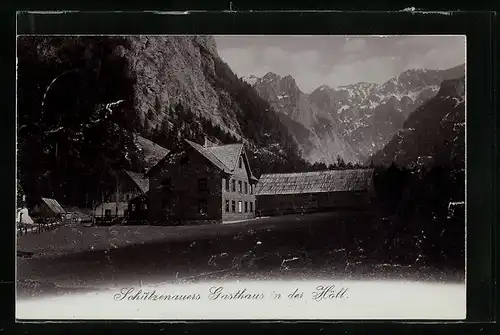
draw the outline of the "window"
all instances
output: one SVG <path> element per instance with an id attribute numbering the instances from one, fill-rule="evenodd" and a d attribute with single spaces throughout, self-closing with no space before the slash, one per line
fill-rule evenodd
<path id="1" fill-rule="evenodd" d="M 239 187 L 239 193 L 242 193 L 242 181 L 238 181 Z"/>
<path id="2" fill-rule="evenodd" d="M 207 179 L 205 178 L 200 178 L 198 181 L 198 188 L 200 192 L 203 192 L 208 190 Z"/>
<path id="3" fill-rule="evenodd" d="M 238 201 L 238 212 L 241 213 L 242 213 L 242 201 Z"/>
<path id="4" fill-rule="evenodd" d="M 207 212 L 207 203 L 206 199 L 199 199 L 198 202 L 198 212 L 201 214 L 206 214 Z"/>
<path id="5" fill-rule="evenodd" d="M 250 202 L 250 212 L 253 212 L 253 202 Z"/>
<path id="6" fill-rule="evenodd" d="M 225 179 L 225 187 L 226 191 L 228 191 L 229 193 L 230 187 L 230 182 L 229 178 L 227 179 Z"/>
<path id="7" fill-rule="evenodd" d="M 131 211 L 134 212 L 135 212 L 136 208 L 136 204 L 132 204 L 131 207 Z"/>
<path id="8" fill-rule="evenodd" d="M 106 217 L 110 217 L 111 215 L 111 209 L 105 209 L 105 215 Z"/>
<path id="9" fill-rule="evenodd" d="M 230 207 L 229 200 L 226 200 L 225 203 L 225 211 L 228 212 L 230 211 Z"/>
<path id="10" fill-rule="evenodd" d="M 248 194 L 248 184 L 245 180 L 244 189 L 244 193 L 247 194 Z"/>
<path id="11" fill-rule="evenodd" d="M 242 159 L 240 156 L 239 161 L 239 167 L 241 170 L 242 166 Z"/>
<path id="12" fill-rule="evenodd" d="M 146 211 L 147 209 L 147 204 L 145 203 L 143 203 L 142 206 L 141 205 L 143 211 Z"/>
<path id="13" fill-rule="evenodd" d="M 234 180 L 232 180 L 232 192 L 236 192 L 236 181 Z"/>
<path id="14" fill-rule="evenodd" d="M 234 200 L 232 202 L 232 212 L 236 212 L 236 204 Z"/>
<path id="15" fill-rule="evenodd" d="M 245 213 L 248 212 L 248 203 L 246 200 L 244 204 L 244 209 Z"/>
<path id="16" fill-rule="evenodd" d="M 253 186 L 251 183 L 250 188 L 250 194 L 253 194 Z"/>

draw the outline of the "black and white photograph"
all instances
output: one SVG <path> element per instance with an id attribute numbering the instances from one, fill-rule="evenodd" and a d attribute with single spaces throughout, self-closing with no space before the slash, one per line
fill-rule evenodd
<path id="1" fill-rule="evenodd" d="M 65 320 L 128 319 L 146 320 L 289 319 L 341 320 L 384 319 L 466 319 L 466 36 L 459 35 L 17 35 L 16 280 L 16 319 Z"/>

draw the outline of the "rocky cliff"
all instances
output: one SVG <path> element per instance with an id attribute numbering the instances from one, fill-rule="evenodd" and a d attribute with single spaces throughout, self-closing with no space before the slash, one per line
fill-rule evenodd
<path id="1" fill-rule="evenodd" d="M 339 157 L 348 162 L 354 162 L 358 161 L 356 153 L 348 142 L 341 138 L 335 126 L 336 120 L 327 110 L 320 108 L 312 102 L 309 95 L 302 92 L 297 85 L 294 78 L 290 76 L 281 77 L 273 73 L 269 73 L 261 78 L 244 78 L 245 81 L 252 83 L 254 87 L 262 98 L 269 102 L 279 114 L 283 123 L 287 125 L 300 147 L 302 156 L 310 162 L 321 162 L 327 164 L 335 163 Z"/>
<path id="2" fill-rule="evenodd" d="M 425 167 L 440 166 L 465 168 L 465 77 L 443 81 L 436 96 L 423 104 L 412 113 L 404 123 L 402 129 L 398 131 L 382 150 L 373 155 L 372 160 L 375 165 L 389 165 L 393 163 L 406 167 Z"/>
<path id="3" fill-rule="evenodd" d="M 231 97 L 227 94 L 219 94 L 210 81 L 216 77 L 216 64 L 219 60 L 214 39 L 207 36 L 173 36 L 169 37 L 139 36 L 126 37 L 130 45 L 117 47 L 113 53 L 129 61 L 128 74 L 136 79 L 132 97 L 135 111 L 140 117 L 142 121 L 146 121 L 149 128 L 159 125 L 166 118 L 170 118 L 169 111 L 170 107 L 181 103 L 184 107 L 201 116 L 210 119 L 215 123 L 221 125 L 227 131 L 241 135 L 241 129 L 234 116 L 236 111 L 230 109 L 231 103 Z"/>
<path id="4" fill-rule="evenodd" d="M 64 197 L 69 193 L 85 193 L 84 187 L 97 198 L 100 181 L 116 168 L 140 169 L 140 155 L 134 152 L 133 139 L 128 134 L 138 133 L 169 149 L 175 149 L 175 144 L 185 138 L 200 141 L 204 135 L 215 136 L 226 142 L 244 141 L 250 153 L 251 163 L 255 173 L 304 169 L 308 166 L 299 156 L 297 145 L 272 108 L 247 84 L 241 81 L 218 56 L 214 39 L 207 36 L 173 36 L 165 37 L 143 36 L 117 37 L 38 37 L 27 36 L 18 39 L 18 112 L 20 148 L 19 157 L 20 178 L 28 193 Z M 77 182 L 83 173 L 89 182 Z"/>

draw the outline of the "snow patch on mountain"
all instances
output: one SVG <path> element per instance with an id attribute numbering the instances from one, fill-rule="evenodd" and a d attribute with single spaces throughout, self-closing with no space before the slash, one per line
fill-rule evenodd
<path id="1" fill-rule="evenodd" d="M 322 85 L 309 94 L 302 93 L 291 76 L 281 77 L 271 72 L 259 79 L 252 78 L 253 86 L 261 96 L 272 104 L 274 109 L 303 125 L 318 137 L 319 141 L 308 140 L 308 148 L 304 150 L 305 143 L 298 143 L 304 148 L 303 152 L 314 152 L 314 159 L 311 155 L 303 157 L 312 161 L 320 156 L 327 157 L 319 148 L 310 149 L 310 145 L 324 145 L 333 142 L 322 137 L 327 137 L 341 142 L 342 146 L 330 146 L 329 151 L 334 149 L 347 161 L 364 161 L 384 146 L 399 130 L 409 115 L 425 102 L 438 94 L 443 80 L 457 78 L 465 73 L 464 64 L 447 70 L 410 69 L 380 85 L 373 83 L 361 82 L 356 84 L 333 87 Z M 458 92 L 464 91 L 464 87 L 459 86 L 446 88 Z"/>
<path id="2" fill-rule="evenodd" d="M 250 76 L 246 76 L 242 78 L 242 80 L 252 86 L 255 85 L 255 84 L 259 78 L 257 76 L 251 75 Z"/>
<path id="3" fill-rule="evenodd" d="M 346 110 L 350 108 L 350 106 L 346 105 L 344 105 L 338 109 L 338 112 L 341 112 Z"/>

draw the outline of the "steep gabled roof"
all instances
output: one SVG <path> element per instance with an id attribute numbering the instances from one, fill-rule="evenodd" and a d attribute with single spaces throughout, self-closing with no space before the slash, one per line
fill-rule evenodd
<path id="1" fill-rule="evenodd" d="M 260 178 L 255 191 L 255 195 L 275 195 L 294 194 L 317 193 L 342 192 L 349 191 L 367 191 L 371 182 L 373 174 L 373 169 L 354 169 L 350 170 L 333 170 L 299 173 L 263 174 Z"/>
<path id="2" fill-rule="evenodd" d="M 207 149 L 209 149 L 210 148 L 205 148 L 198 144 L 186 139 L 185 142 L 187 143 L 198 152 L 206 158 L 218 168 L 225 172 L 230 173 L 231 173 L 231 169 L 228 168 L 220 159 Z"/>
<path id="3" fill-rule="evenodd" d="M 53 213 L 58 214 L 64 214 L 65 212 L 65 211 L 61 205 L 54 199 L 46 198 L 42 198 L 42 200 L 49 208 Z"/>
<path id="4" fill-rule="evenodd" d="M 124 172 L 126 173 L 139 188 L 143 193 L 146 193 L 149 189 L 149 179 L 143 175 L 143 174 L 125 170 Z"/>
<path id="5" fill-rule="evenodd" d="M 242 149 L 244 144 L 230 144 L 228 145 L 213 146 L 204 148 L 206 150 L 211 153 L 219 159 L 227 168 L 227 169 L 231 171 L 235 169 L 238 163 L 238 160 L 241 154 Z"/>
<path id="6" fill-rule="evenodd" d="M 244 145 L 240 143 L 239 144 L 217 145 L 212 143 L 208 146 L 203 146 L 190 140 L 184 139 L 185 143 L 199 153 L 209 161 L 216 167 L 227 174 L 232 174 L 237 166 L 240 155 L 244 156 L 250 178 L 256 181 L 257 179 L 252 173 L 250 167 L 244 148 Z M 146 172 L 146 176 L 150 176 L 153 171 L 157 169 L 161 162 L 173 163 L 178 161 L 178 159 L 182 156 L 182 152 L 171 152 L 164 157 L 153 167 Z"/>
<path id="7" fill-rule="evenodd" d="M 236 144 L 220 145 L 216 145 L 205 147 L 191 141 L 185 140 L 189 145 L 195 149 L 204 156 L 216 166 L 223 171 L 230 174 L 233 173 L 237 166 L 240 156 L 243 155 L 247 169 L 250 178 L 256 181 L 257 179 L 252 173 L 250 167 L 249 162 L 244 149 L 244 145 L 240 143 Z"/>
<path id="8" fill-rule="evenodd" d="M 242 146 L 242 155 L 244 156 L 244 160 L 247 165 L 247 171 L 248 169 L 250 179 L 254 180 L 255 181 L 259 181 L 257 180 L 259 179 L 254 176 L 250 166 L 250 161 L 249 163 L 248 157 L 246 153 L 246 152 Z"/>
<path id="9" fill-rule="evenodd" d="M 146 170 L 149 170 L 159 163 L 165 156 L 167 156 L 170 151 L 167 149 L 139 135 L 135 134 L 134 137 L 134 142 L 143 155 L 144 160 L 143 163 Z"/>
<path id="10" fill-rule="evenodd" d="M 149 189 L 148 191 L 142 194 L 140 194 L 134 197 L 129 200 L 129 203 L 134 202 L 140 198 L 143 199 L 147 199 L 149 196 Z"/>

